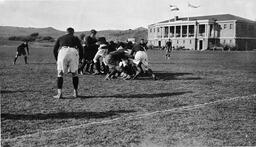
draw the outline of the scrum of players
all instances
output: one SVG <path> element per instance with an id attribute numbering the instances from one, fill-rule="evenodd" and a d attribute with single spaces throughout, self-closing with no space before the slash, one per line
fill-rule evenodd
<path id="1" fill-rule="evenodd" d="M 129 41 L 125 42 L 118 42 L 116 43 L 112 41 L 107 42 L 105 37 L 99 37 L 97 40 L 96 37 L 97 31 L 91 29 L 90 35 L 86 37 L 84 36 L 80 37 L 83 48 L 83 59 L 81 57 L 78 71 L 80 75 L 86 74 L 90 74 L 99 75 L 106 74 L 105 80 L 109 80 L 114 79 L 119 77 L 125 79 L 123 80 L 128 80 L 135 79 L 142 75 L 146 75 L 151 76 L 156 81 L 156 76 L 149 67 L 147 51 L 147 45 L 142 38 L 139 43 L 135 44 Z"/>
<path id="2" fill-rule="evenodd" d="M 125 80 L 129 80 L 136 79 L 142 75 L 147 75 L 151 77 L 155 80 L 157 79 L 154 73 L 149 67 L 148 57 L 147 52 L 147 45 L 142 38 L 139 43 L 134 44 L 131 42 L 118 42 L 116 43 L 112 41 L 107 42 L 105 37 L 96 38 L 97 30 L 91 30 L 89 36 L 80 35 L 80 38 L 74 35 L 74 29 L 70 27 L 71 28 L 67 28 L 67 33 L 57 39 L 54 46 L 53 53 L 57 63 L 57 82 L 58 94 L 54 98 L 62 99 L 62 93 L 63 77 L 65 73 L 71 73 L 73 82 L 74 91 L 73 96 L 78 98 L 78 87 L 79 79 L 78 74 L 82 75 L 86 74 L 100 75 L 105 74 L 105 80 L 109 80 L 117 78 L 121 78 Z M 24 56 L 25 63 L 27 64 L 27 58 L 25 48 L 27 48 L 27 53 L 29 54 L 28 42 L 24 42 L 17 48 L 17 52 L 13 64 L 15 64 L 18 57 L 22 55 Z"/>

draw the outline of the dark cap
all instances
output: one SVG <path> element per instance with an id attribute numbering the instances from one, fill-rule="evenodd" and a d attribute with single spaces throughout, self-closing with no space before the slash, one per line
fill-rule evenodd
<path id="1" fill-rule="evenodd" d="M 106 43 L 106 38 L 104 37 L 99 37 L 98 40 L 99 43 Z"/>
<path id="2" fill-rule="evenodd" d="M 67 33 L 72 34 L 74 33 L 74 29 L 72 27 L 68 27 L 70 28 L 67 28 Z"/>
<path id="3" fill-rule="evenodd" d="M 92 29 L 90 32 L 94 34 L 98 33 L 97 32 L 96 30 Z"/>

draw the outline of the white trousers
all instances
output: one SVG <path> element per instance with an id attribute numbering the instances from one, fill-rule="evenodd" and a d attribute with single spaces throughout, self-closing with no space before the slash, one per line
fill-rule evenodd
<path id="1" fill-rule="evenodd" d="M 58 54 L 57 63 L 57 69 L 58 71 L 62 71 L 64 73 L 70 72 L 72 73 L 76 73 L 78 71 L 79 59 L 79 54 L 77 50 L 78 49 L 67 47 L 62 47 L 59 52 Z"/>
<path id="2" fill-rule="evenodd" d="M 137 65 L 140 63 L 142 63 L 145 67 L 145 69 L 148 69 L 148 65 L 149 66 L 147 53 L 144 51 L 137 51 L 134 58 L 133 62 Z"/>

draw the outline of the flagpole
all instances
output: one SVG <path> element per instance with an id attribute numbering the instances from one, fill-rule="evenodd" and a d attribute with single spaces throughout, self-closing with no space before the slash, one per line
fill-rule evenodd
<path id="1" fill-rule="evenodd" d="M 187 4 L 188 8 L 188 12 L 187 21 L 189 21 L 189 9 L 190 9 L 188 5 Z M 189 0 L 188 3 L 189 5 Z"/>

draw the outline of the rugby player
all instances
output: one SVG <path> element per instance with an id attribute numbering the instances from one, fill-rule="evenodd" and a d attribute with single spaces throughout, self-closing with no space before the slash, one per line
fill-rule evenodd
<path id="1" fill-rule="evenodd" d="M 78 85 L 79 81 L 78 74 L 79 56 L 81 59 L 83 56 L 83 48 L 80 41 L 78 37 L 74 36 L 74 29 L 72 28 L 67 28 L 67 34 L 58 38 L 55 44 L 53 52 L 54 52 L 55 59 L 57 60 L 57 72 L 58 70 L 57 82 L 58 94 L 53 98 L 62 98 L 62 94 L 63 78 L 64 73 L 71 72 L 72 74 L 72 78 L 73 82 L 74 92 L 73 96 L 76 97 L 78 96 Z"/>
<path id="2" fill-rule="evenodd" d="M 85 38 L 85 44 L 86 44 L 84 52 L 85 64 L 85 71 L 90 72 L 88 73 L 93 73 L 94 63 L 93 64 L 93 59 L 98 50 L 97 40 L 96 37 L 97 31 L 93 29 L 92 28 L 90 35 Z"/>
<path id="3" fill-rule="evenodd" d="M 140 74 L 144 72 L 143 68 L 141 67 L 143 66 L 145 70 L 146 73 L 150 74 L 151 77 L 155 80 L 157 79 L 155 75 L 151 69 L 149 68 L 148 57 L 147 52 L 146 54 L 146 49 L 147 49 L 145 45 L 144 40 L 141 40 L 140 44 L 136 44 L 133 48 L 133 50 L 135 53 L 134 59 L 133 62 L 136 66 L 136 73 L 134 77 L 132 78 L 135 79 L 140 75 Z"/>
<path id="4" fill-rule="evenodd" d="M 108 72 L 105 78 L 105 80 L 110 80 L 112 76 L 114 76 L 116 73 L 121 72 L 123 71 L 122 67 L 118 65 L 120 65 L 120 63 L 124 64 L 125 67 L 130 58 L 132 58 L 132 56 L 128 54 L 130 53 L 125 52 L 125 50 L 123 49 L 121 49 L 117 51 L 114 51 L 105 56 L 104 61 L 103 59 L 105 65 L 107 65 L 109 69 L 109 74 Z"/>
<path id="5" fill-rule="evenodd" d="M 104 58 L 108 53 L 108 45 L 106 41 L 105 37 L 100 37 L 98 40 L 99 47 L 97 52 L 93 59 L 93 61 L 95 65 L 95 71 L 94 75 L 98 75 L 101 74 L 100 62 L 101 62 L 100 60 L 101 56 L 104 60 Z M 104 65 L 103 63 L 103 67 L 105 67 Z"/>
<path id="6" fill-rule="evenodd" d="M 166 52 L 165 59 L 170 59 L 171 55 L 172 47 L 172 43 L 170 39 L 169 38 L 168 42 L 166 42 L 165 48 Z"/>
<path id="7" fill-rule="evenodd" d="M 13 64 L 16 64 L 16 62 L 19 56 L 23 55 L 24 56 L 25 64 L 27 64 L 27 57 L 26 53 L 25 48 L 27 49 L 27 53 L 29 56 L 29 52 L 28 41 L 25 41 L 17 47 L 17 49 L 16 56 L 15 56 Z"/>

